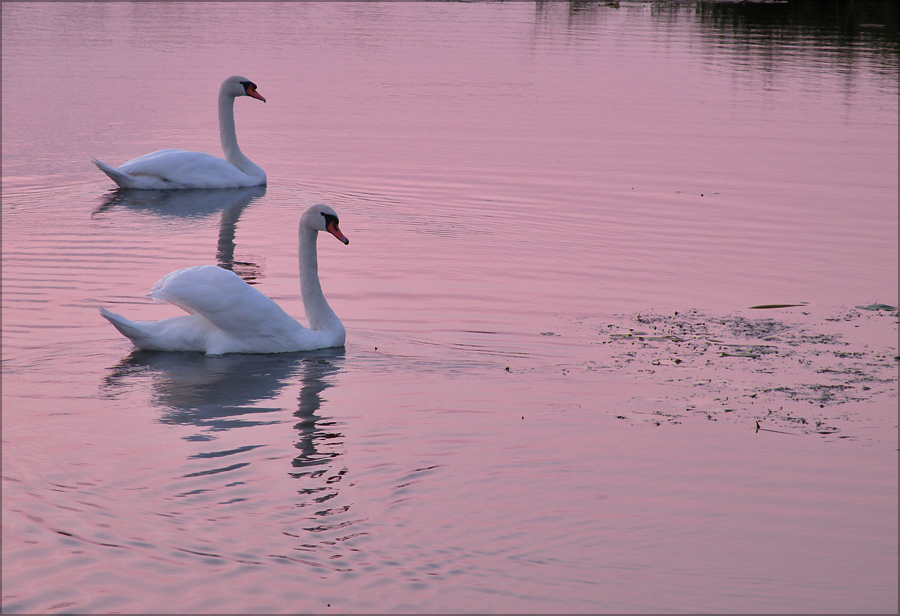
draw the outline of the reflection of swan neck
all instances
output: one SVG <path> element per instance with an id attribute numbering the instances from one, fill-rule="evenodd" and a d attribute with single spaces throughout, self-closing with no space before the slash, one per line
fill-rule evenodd
<path id="1" fill-rule="evenodd" d="M 299 228 L 299 263 L 301 294 L 309 327 L 313 330 L 319 330 L 333 327 L 340 322 L 326 300 L 321 287 L 318 272 L 316 243 L 318 234 L 316 230 L 306 225 L 302 219 Z"/>

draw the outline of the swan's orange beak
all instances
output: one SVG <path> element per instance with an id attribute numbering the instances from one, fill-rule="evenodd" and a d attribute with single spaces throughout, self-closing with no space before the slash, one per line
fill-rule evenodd
<path id="1" fill-rule="evenodd" d="M 331 222 L 326 225 L 326 229 L 339 240 L 345 245 L 349 244 L 349 240 L 341 231 L 337 223 Z"/>
<path id="2" fill-rule="evenodd" d="M 266 100 L 263 96 L 258 93 L 254 86 L 248 86 L 246 89 L 246 94 L 251 97 L 266 102 Z"/>

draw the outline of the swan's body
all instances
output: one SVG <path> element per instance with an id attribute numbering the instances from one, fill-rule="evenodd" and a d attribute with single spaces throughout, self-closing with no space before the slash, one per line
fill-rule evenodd
<path id="1" fill-rule="evenodd" d="M 218 107 L 220 138 L 225 160 L 205 153 L 173 149 L 160 150 L 126 162 L 117 169 L 94 158 L 92 162 L 122 188 L 143 189 L 230 188 L 263 185 L 267 180 L 265 172 L 242 153 L 237 142 L 234 118 L 234 99 L 239 96 L 249 96 L 265 102 L 265 98 L 258 94 L 254 83 L 240 76 L 232 76 L 221 83 L 218 98 Z"/>
<path id="2" fill-rule="evenodd" d="M 301 293 L 309 327 L 305 327 L 287 314 L 272 300 L 248 284 L 232 272 L 213 265 L 190 267 L 169 273 L 152 287 L 149 297 L 174 304 L 191 314 L 155 321 L 132 321 L 102 308 L 100 313 L 138 347 L 146 350 L 203 352 L 210 355 L 230 353 L 271 353 L 301 351 L 344 346 L 346 336 L 344 327 L 324 298 L 318 276 L 316 240 L 318 231 L 328 231 L 345 244 L 349 242 L 339 229 L 337 216 L 331 208 L 323 205 L 316 205 L 309 208 L 301 218 L 299 228 L 299 253 Z"/>

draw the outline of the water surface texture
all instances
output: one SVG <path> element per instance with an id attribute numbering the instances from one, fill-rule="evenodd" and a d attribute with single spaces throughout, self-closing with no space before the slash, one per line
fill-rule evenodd
<path id="1" fill-rule="evenodd" d="M 893 3 L 538 3 L 2 3 L 3 611 L 11 613 L 530 612 L 897 612 L 898 48 Z M 269 356 L 139 353 L 98 314 L 101 305 L 134 319 L 161 319 L 181 312 L 144 296 L 171 269 L 209 263 L 232 269 L 302 320 L 295 230 L 302 210 L 319 201 L 335 207 L 350 244 L 319 238 L 323 290 L 348 331 L 345 349 Z M 267 101 L 235 101 L 239 145 L 269 176 L 265 187 L 211 191 L 119 191 L 89 160 L 116 164 L 172 146 L 220 155 L 215 104 L 219 82 L 235 73 L 253 80 Z"/>

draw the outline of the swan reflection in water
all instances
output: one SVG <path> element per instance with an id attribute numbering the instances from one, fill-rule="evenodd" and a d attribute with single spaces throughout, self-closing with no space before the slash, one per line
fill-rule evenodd
<path id="1" fill-rule="evenodd" d="M 219 267 L 233 271 L 249 284 L 254 284 L 262 277 L 260 265 L 249 261 L 239 261 L 235 259 L 235 239 L 238 220 L 246 207 L 266 195 L 266 185 L 241 188 L 218 189 L 158 190 L 143 190 L 119 188 L 109 191 L 103 198 L 101 205 L 93 211 L 94 216 L 108 212 L 117 207 L 160 216 L 186 219 L 203 218 L 221 212 L 216 252 L 216 260 Z"/>
<path id="2" fill-rule="evenodd" d="M 136 350 L 111 369 L 100 387 L 107 398 L 119 397 L 138 384 L 151 387 L 153 404 L 162 410 L 160 423 L 180 425 L 191 424 L 201 428 L 203 433 L 185 438 L 192 441 L 213 441 L 215 432 L 283 422 L 282 408 L 258 403 L 270 400 L 299 379 L 301 384 L 296 408 L 293 412 L 298 438 L 294 445 L 300 452 L 293 458 L 290 476 L 301 477 L 321 473 L 297 469 L 327 465 L 342 454 L 343 436 L 337 429 L 341 422 L 317 415 L 323 403 L 322 392 L 335 385 L 335 378 L 342 369 L 344 352 L 342 348 L 308 352 L 259 355 L 241 354 L 210 356 L 197 353 L 168 353 Z"/>
<path id="3" fill-rule="evenodd" d="M 204 449 L 188 456 L 187 465 L 193 469 L 177 478 L 165 489 L 179 497 L 203 493 L 229 495 L 233 489 L 241 490 L 240 500 L 258 501 L 260 507 L 269 507 L 272 500 L 290 499 L 291 505 L 279 519 L 277 553 L 269 552 L 271 542 L 261 541 L 258 560 L 275 559 L 341 571 L 345 571 L 342 558 L 355 549 L 350 544 L 352 539 L 367 532 L 355 528 L 362 520 L 354 518 L 346 495 L 340 490 L 349 469 L 338 463 L 344 452 L 344 436 L 340 429 L 342 422 L 321 415 L 324 391 L 336 385 L 336 377 L 343 371 L 344 349 L 326 349 L 318 351 L 261 355 L 240 354 L 212 356 L 195 353 L 135 351 L 111 369 L 100 387 L 107 398 L 124 398 L 147 388 L 152 392 L 152 403 L 162 411 L 158 421 L 165 424 L 197 426 L 201 432 L 184 438 Z M 260 432 L 239 429 L 256 426 L 284 424 L 286 408 L 265 404 L 299 381 L 300 387 L 291 421 L 297 434 L 293 446 L 297 450 L 282 472 L 297 480 L 292 493 L 247 493 L 248 486 L 274 485 L 266 481 L 247 480 L 254 472 L 268 474 L 276 442 L 271 447 L 254 441 Z M 229 431 L 227 448 L 208 449 L 220 431 Z"/>

